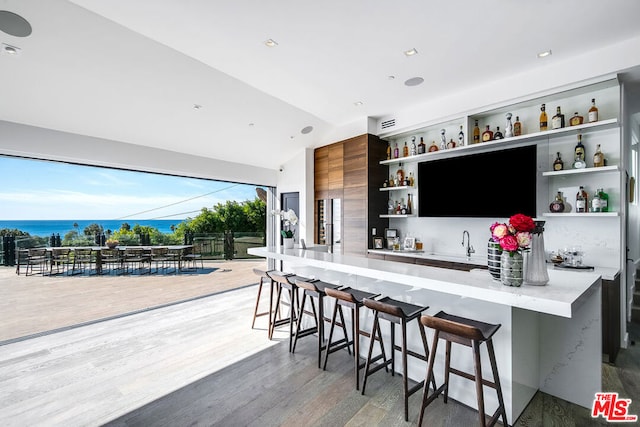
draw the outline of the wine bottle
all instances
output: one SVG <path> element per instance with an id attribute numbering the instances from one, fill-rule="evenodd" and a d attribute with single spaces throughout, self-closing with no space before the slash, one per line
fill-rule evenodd
<path id="1" fill-rule="evenodd" d="M 492 141 L 494 133 L 490 130 L 490 126 L 488 125 L 487 124 L 486 129 L 482 134 L 482 142 Z"/>
<path id="2" fill-rule="evenodd" d="M 564 114 L 561 113 L 561 107 L 557 105 L 557 110 L 556 114 L 552 118 L 552 129 L 559 129 L 564 127 L 565 125 L 565 121 Z"/>
<path id="3" fill-rule="evenodd" d="M 518 136 L 522 135 L 522 125 L 519 119 L 519 116 L 516 116 L 516 120 L 513 125 L 513 132 L 514 136 Z"/>
<path id="4" fill-rule="evenodd" d="M 595 152 L 593 158 L 594 167 L 603 167 L 605 164 L 605 160 L 604 155 L 601 151 L 600 144 L 598 144 Z"/>
<path id="5" fill-rule="evenodd" d="M 584 213 L 587 212 L 588 200 L 588 196 L 583 186 L 580 186 L 580 188 L 576 196 L 576 212 L 580 213 Z"/>
<path id="6" fill-rule="evenodd" d="M 480 141 L 480 130 L 478 124 L 478 120 L 475 120 L 475 123 L 473 131 L 473 144 L 479 143 Z"/>
<path id="7" fill-rule="evenodd" d="M 598 120 L 598 109 L 595 104 L 595 98 L 593 98 L 592 101 L 592 105 L 588 112 L 588 119 L 590 123 L 593 122 L 597 122 Z"/>
<path id="8" fill-rule="evenodd" d="M 545 131 L 547 130 L 548 122 L 547 114 L 545 110 L 545 104 L 542 104 L 541 109 L 541 111 L 539 119 L 539 123 L 540 131 Z"/>
<path id="9" fill-rule="evenodd" d="M 563 162 L 560 155 L 560 152 L 557 152 L 557 156 L 554 162 L 553 163 L 553 170 L 555 171 L 559 171 L 563 170 Z"/>

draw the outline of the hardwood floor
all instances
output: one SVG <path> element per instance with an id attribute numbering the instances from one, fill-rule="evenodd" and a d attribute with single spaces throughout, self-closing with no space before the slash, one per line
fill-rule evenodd
<path id="1" fill-rule="evenodd" d="M 252 286 L 222 293 L 214 296 L 126 316 L 0 346 L 0 426 L 130 426 L 241 425 L 396 426 L 415 425 L 418 416 L 420 392 L 410 398 L 410 423 L 404 423 L 401 377 L 379 372 L 370 378 L 365 397 L 354 389 L 351 358 L 345 350 L 332 354 L 326 372 L 317 368 L 313 336 L 300 340 L 295 355 L 288 352 L 283 332 L 277 332 L 273 342 L 266 337 L 266 317 L 259 318 L 253 331 L 250 327 L 256 287 Z M 592 420 L 587 410 L 539 392 L 515 425 L 528 426 L 604 425 L 603 420 Z M 640 414 L 640 360 L 637 345 L 620 352 L 616 366 L 603 364 L 603 391 L 618 391 L 622 397 L 634 399 L 629 413 Z M 439 399 L 429 406 L 424 425 L 444 426 L 476 425 L 477 412 L 450 400 L 446 405 Z M 638 325 L 631 329 L 632 339 L 638 340 Z"/>

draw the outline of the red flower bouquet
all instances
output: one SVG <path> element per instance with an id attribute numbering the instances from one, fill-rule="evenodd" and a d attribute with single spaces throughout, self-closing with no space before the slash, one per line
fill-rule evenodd
<path id="1" fill-rule="evenodd" d="M 531 217 L 521 214 L 517 214 L 510 217 L 508 224 L 497 222 L 491 225 L 490 229 L 493 241 L 497 242 L 503 250 L 513 254 L 513 253 L 528 249 L 531 243 L 531 233 L 535 228 L 535 223 Z"/>

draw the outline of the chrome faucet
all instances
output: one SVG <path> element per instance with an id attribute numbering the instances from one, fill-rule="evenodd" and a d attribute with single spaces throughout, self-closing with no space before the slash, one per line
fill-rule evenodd
<path id="1" fill-rule="evenodd" d="M 465 230 L 463 231 L 462 246 L 465 246 L 465 233 L 467 237 L 466 253 L 467 259 L 470 259 L 472 253 L 476 253 L 473 247 L 470 243 L 470 236 L 469 231 Z"/>

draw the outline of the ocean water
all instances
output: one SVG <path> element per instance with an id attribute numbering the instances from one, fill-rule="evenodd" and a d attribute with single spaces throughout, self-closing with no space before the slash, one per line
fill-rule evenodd
<path id="1" fill-rule="evenodd" d="M 33 236 L 49 236 L 52 234 L 58 234 L 63 237 L 68 232 L 74 230 L 74 223 L 78 223 L 78 231 L 82 234 L 85 227 L 95 223 L 101 225 L 105 231 L 108 230 L 115 231 L 120 229 L 122 223 L 128 223 L 132 228 L 137 224 L 141 226 L 150 226 L 156 228 L 163 233 L 171 233 L 171 226 L 180 224 L 183 220 L 175 219 L 169 220 L 0 220 L 0 229 L 17 229 L 28 233 Z"/>

